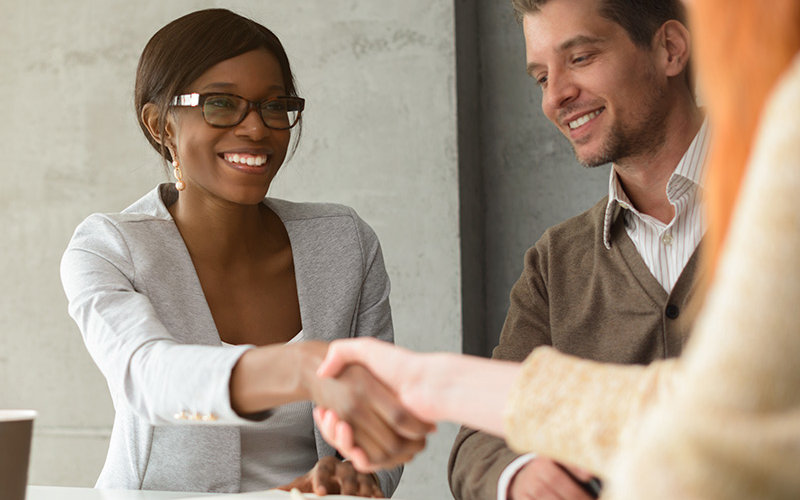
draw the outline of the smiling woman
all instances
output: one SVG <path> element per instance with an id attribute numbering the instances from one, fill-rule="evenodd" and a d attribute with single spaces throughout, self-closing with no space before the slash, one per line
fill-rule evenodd
<path id="1" fill-rule="evenodd" d="M 364 421 L 361 445 L 378 453 L 421 448 L 428 426 L 412 418 L 393 432 L 403 414 L 392 393 L 359 367 L 338 381 L 320 381 L 313 375 L 333 338 L 368 336 L 392 341 L 388 281 L 378 240 L 371 228 L 348 207 L 328 204 L 295 203 L 266 197 L 270 184 L 286 158 L 294 131 L 299 132 L 304 101 L 298 96 L 286 53 L 274 33 L 253 21 L 221 8 L 191 13 L 168 24 L 153 36 L 141 55 L 136 79 L 135 102 L 140 125 L 150 143 L 173 168 L 177 182 L 158 186 L 119 214 L 90 215 L 76 230 L 62 259 L 61 273 L 71 315 L 78 324 L 88 350 L 108 382 L 116 413 L 108 455 L 97 487 L 224 492 L 297 487 L 305 491 L 381 496 L 391 494 L 399 481 L 400 469 L 362 475 L 335 457 L 335 451 L 321 439 L 311 419 L 312 404 L 322 404 Z"/>

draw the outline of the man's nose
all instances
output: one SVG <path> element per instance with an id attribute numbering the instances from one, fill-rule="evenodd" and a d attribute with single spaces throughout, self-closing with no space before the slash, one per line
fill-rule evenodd
<path id="1" fill-rule="evenodd" d="M 576 99 L 579 94 L 579 88 L 571 77 L 568 72 L 551 72 L 548 76 L 547 85 L 543 97 L 543 105 L 545 113 L 549 115 L 557 113 L 562 108 Z"/>

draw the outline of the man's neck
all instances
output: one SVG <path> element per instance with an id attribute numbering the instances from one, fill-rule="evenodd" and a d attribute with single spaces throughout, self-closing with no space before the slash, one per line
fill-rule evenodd
<path id="1" fill-rule="evenodd" d="M 674 209 L 667 197 L 666 189 L 669 179 L 701 127 L 703 119 L 701 111 L 692 104 L 690 108 L 680 113 L 671 113 L 665 125 L 667 131 L 663 145 L 658 149 L 639 156 L 626 158 L 614 163 L 613 167 L 626 194 L 636 209 L 641 213 L 649 215 L 665 223 L 669 223 L 674 216 Z"/>

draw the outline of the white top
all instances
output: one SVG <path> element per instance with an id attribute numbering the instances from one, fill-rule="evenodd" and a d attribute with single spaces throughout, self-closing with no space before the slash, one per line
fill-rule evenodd
<path id="1" fill-rule="evenodd" d="M 97 488 L 199 491 L 232 493 L 241 491 L 240 427 L 252 425 L 252 420 L 241 418 L 231 407 L 229 389 L 231 372 L 239 357 L 252 346 L 221 347 L 220 338 L 188 250 L 167 208 L 178 197 L 174 184 L 161 185 L 119 214 L 93 214 L 78 226 L 61 261 L 61 273 L 70 313 L 80 328 L 86 347 L 106 379 L 116 413 L 106 462 L 96 484 Z M 281 218 L 291 242 L 299 305 L 304 334 L 308 338 L 322 341 L 370 335 L 389 342 L 393 337 L 389 301 L 389 282 L 376 234 L 352 209 L 340 205 L 291 202 L 269 198 L 263 203 Z M 377 472 L 384 493 L 389 495 L 398 484 L 401 468 Z M 318 459 L 336 454 L 313 426 Z"/>
<path id="2" fill-rule="evenodd" d="M 288 483 L 312 469 L 318 460 L 315 441 L 311 401 L 300 401 L 273 408 L 269 418 L 252 425 L 240 427 L 241 455 L 241 492 L 258 491 L 281 486 Z M 303 341 L 303 330 L 290 340 L 286 344 Z M 234 345 L 223 342 L 224 346 L 235 347 Z"/>

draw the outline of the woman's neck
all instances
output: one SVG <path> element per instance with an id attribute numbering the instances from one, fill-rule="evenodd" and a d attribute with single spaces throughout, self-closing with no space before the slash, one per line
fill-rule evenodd
<path id="1" fill-rule="evenodd" d="M 196 196 L 182 191 L 177 201 L 168 208 L 193 258 L 224 265 L 257 259 L 269 253 L 278 251 L 286 245 L 285 229 L 278 216 L 262 203 L 254 205 L 243 205 L 208 196 Z"/>

